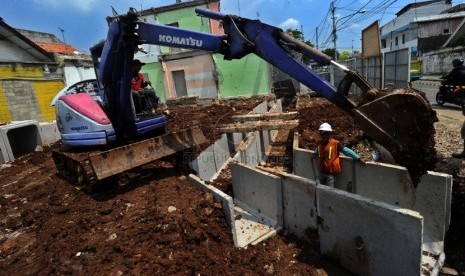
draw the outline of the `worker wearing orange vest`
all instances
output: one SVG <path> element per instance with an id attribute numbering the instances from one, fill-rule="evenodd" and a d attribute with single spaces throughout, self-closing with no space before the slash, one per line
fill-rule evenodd
<path id="1" fill-rule="evenodd" d="M 140 112 L 147 108 L 147 105 L 154 107 L 158 106 L 158 98 L 154 92 L 145 91 L 147 90 L 143 89 L 152 83 L 149 81 L 144 81 L 143 75 L 139 72 L 141 68 L 146 63 L 142 63 L 138 58 L 133 61 L 133 75 L 131 81 L 131 86 L 132 96 L 136 113 Z M 145 101 L 149 101 L 149 105 L 147 102 Z"/>
<path id="2" fill-rule="evenodd" d="M 320 184 L 329 186 L 334 187 L 334 175 L 337 175 L 341 173 L 340 157 L 339 156 L 340 152 L 364 164 L 366 163 L 352 150 L 345 146 L 337 140 L 330 137 L 333 131 L 331 126 L 327 123 L 322 123 L 319 128 L 320 137 L 320 141 L 318 141 L 316 151 L 315 149 L 314 155 L 319 157 L 319 168 L 320 174 L 317 180 L 317 184 Z"/>

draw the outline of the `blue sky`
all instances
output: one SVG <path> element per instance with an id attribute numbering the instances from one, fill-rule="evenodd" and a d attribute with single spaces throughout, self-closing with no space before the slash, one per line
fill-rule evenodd
<path id="1" fill-rule="evenodd" d="M 133 7 L 137 10 L 174 4 L 176 0 L 16 0 L 0 0 L 0 15 L 6 23 L 15 28 L 25 29 L 56 34 L 59 39 L 64 40 L 60 28 L 64 29 L 65 41 L 82 51 L 89 52 L 88 48 L 106 36 L 107 26 L 105 18 L 111 15 L 111 5 L 115 8 L 118 13 L 126 13 L 129 7 Z M 258 18 L 263 22 L 286 29 L 291 28 L 302 29 L 306 40 L 310 39 L 315 45 L 316 39 L 316 28 L 319 30 L 318 42 L 320 50 L 333 47 L 330 36 L 332 24 L 329 12 L 331 1 L 327 0 L 222 0 L 220 11 L 249 18 Z M 412 0 L 336 0 L 336 20 L 340 19 L 337 25 L 339 30 L 337 44 L 338 51 L 347 50 L 360 50 L 361 30 L 376 20 L 380 20 L 382 25 L 395 17 L 395 13 L 407 4 L 416 2 Z M 364 14 L 360 13 L 350 16 L 360 10 L 365 10 Z M 463 0 L 456 1 L 452 4 L 463 3 Z"/>

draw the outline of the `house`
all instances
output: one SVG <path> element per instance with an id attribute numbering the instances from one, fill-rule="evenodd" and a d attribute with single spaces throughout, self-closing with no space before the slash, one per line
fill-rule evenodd
<path id="1" fill-rule="evenodd" d="M 59 90 L 63 88 L 64 84 L 62 79 L 54 74 L 57 69 L 57 65 L 52 54 L 46 51 L 12 27 L 0 18 L 0 122 L 6 122 L 31 119 L 41 121 L 47 121 L 55 119 L 54 109 L 49 105 L 51 100 Z"/>
<path id="2" fill-rule="evenodd" d="M 61 75 L 66 85 L 71 85 L 77 82 L 88 79 L 94 79 L 96 78 L 91 57 L 75 49 L 72 45 L 66 44 L 58 39 L 55 35 L 47 33 L 21 29 L 17 29 L 17 31 L 24 35 L 44 50 L 53 55 L 58 66 L 56 73 Z"/>
<path id="3" fill-rule="evenodd" d="M 451 0 L 435 0 L 429 1 L 417 2 L 409 4 L 404 7 L 397 13 L 395 18 L 384 25 L 380 28 L 381 42 L 381 52 L 383 53 L 407 48 L 410 49 L 412 58 L 415 59 L 418 57 L 418 27 L 415 21 L 420 17 L 437 15 L 446 10 L 452 8 Z"/>
<path id="4" fill-rule="evenodd" d="M 465 15 L 465 10 L 456 9 L 445 10 L 442 14 L 422 17 L 413 22 L 417 23 L 418 33 L 418 51 L 419 55 L 444 48 L 464 45 L 463 37 L 463 33 L 460 32 L 460 29 L 464 29 Z"/>
<path id="5" fill-rule="evenodd" d="M 224 98 L 242 96 L 249 96 L 261 94 L 268 94 L 270 90 L 270 68 L 268 63 L 254 54 L 250 54 L 239 60 L 226 61 L 222 55 L 196 50 L 175 48 L 153 45 L 141 45 L 147 53 L 137 52 L 135 57 L 146 63 L 141 72 L 149 78 L 159 97 L 164 101 L 169 98 L 185 96 L 198 96 L 202 98 Z M 139 12 L 146 22 L 177 27 L 212 34 L 224 34 L 217 21 L 197 16 L 194 9 L 198 7 L 215 11 L 220 11 L 220 0 L 195 0 L 186 2 L 178 2 L 171 5 L 143 10 Z"/>

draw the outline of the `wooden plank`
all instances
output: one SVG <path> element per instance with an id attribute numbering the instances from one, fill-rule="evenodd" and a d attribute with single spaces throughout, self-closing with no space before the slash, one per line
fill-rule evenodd
<path id="1" fill-rule="evenodd" d="M 275 120 L 273 121 L 263 121 L 253 122 L 237 123 L 221 126 L 217 128 L 217 131 L 225 133 L 241 133 L 257 131 L 262 130 L 274 130 L 289 129 L 287 130 L 293 129 L 298 126 L 298 120 Z"/>
<path id="2" fill-rule="evenodd" d="M 245 120 L 249 121 L 268 120 L 289 119 L 293 119 L 297 117 L 298 113 L 299 112 L 285 112 L 281 113 L 274 113 L 256 114 L 252 114 L 236 115 L 231 117 L 232 119 L 240 121 Z"/>

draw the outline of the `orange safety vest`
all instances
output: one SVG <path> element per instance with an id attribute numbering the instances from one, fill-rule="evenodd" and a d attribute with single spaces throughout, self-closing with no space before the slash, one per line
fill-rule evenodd
<path id="1" fill-rule="evenodd" d="M 318 145 L 318 154 L 320 162 L 319 163 L 319 170 L 325 172 L 332 174 L 340 174 L 341 170 L 338 148 L 339 141 L 334 139 L 330 138 L 326 146 L 323 146 L 320 142 Z"/>
<path id="2" fill-rule="evenodd" d="M 142 84 L 144 80 L 143 75 L 140 73 L 138 73 L 138 79 L 136 80 L 133 78 L 132 77 L 131 84 L 131 88 L 132 90 L 136 90 L 138 91 L 142 88 Z"/>

